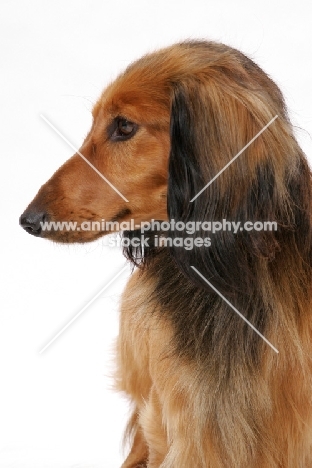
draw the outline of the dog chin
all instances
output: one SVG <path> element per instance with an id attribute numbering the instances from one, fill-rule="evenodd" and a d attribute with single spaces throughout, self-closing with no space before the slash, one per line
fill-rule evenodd
<path id="1" fill-rule="evenodd" d="M 36 236 L 44 239 L 52 241 L 56 243 L 66 244 L 79 243 L 79 244 L 88 243 L 95 241 L 102 237 L 112 233 L 108 232 L 100 232 L 96 231 L 84 232 L 79 231 L 71 232 L 52 231 L 46 232 L 44 231 L 39 235 Z"/>

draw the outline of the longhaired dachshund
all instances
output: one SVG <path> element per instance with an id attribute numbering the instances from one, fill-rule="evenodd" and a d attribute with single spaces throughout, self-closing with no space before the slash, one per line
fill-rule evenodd
<path id="1" fill-rule="evenodd" d="M 76 153 L 41 188 L 19 220 L 23 228 L 34 235 L 65 243 L 91 241 L 109 232 L 94 230 L 43 230 L 43 221 L 93 221 L 134 222 L 135 229 L 123 231 L 124 252 L 135 267 L 122 298 L 117 360 L 116 386 L 131 398 L 133 410 L 126 433 L 131 450 L 122 468 L 312 468 L 312 377 L 311 178 L 307 161 L 295 138 L 280 89 L 252 60 L 233 48 L 214 42 L 190 41 L 176 44 L 145 56 L 132 64 L 106 89 L 94 107 L 92 127 L 79 151 L 123 196 L 114 190 Z M 222 229 L 207 235 L 207 222 L 240 223 L 276 222 L 277 230 Z M 148 242 L 131 243 L 140 233 L 138 226 L 153 220 L 170 223 L 170 231 L 150 229 Z M 196 226 L 193 233 L 181 231 L 181 225 Z M 184 240 L 193 238 L 193 248 L 185 248 Z M 171 238 L 171 243 L 158 245 L 155 240 Z M 203 242 L 209 236 L 209 246 Z"/>

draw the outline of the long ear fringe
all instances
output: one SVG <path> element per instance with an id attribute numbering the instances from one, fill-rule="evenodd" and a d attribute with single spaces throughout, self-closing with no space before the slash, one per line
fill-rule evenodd
<path id="1" fill-rule="evenodd" d="M 261 110 L 257 109 L 255 113 L 231 96 L 229 100 L 216 99 L 215 90 L 209 91 L 209 84 L 189 81 L 176 85 L 173 96 L 171 118 L 171 150 L 169 164 L 168 209 L 169 219 L 186 222 L 221 221 L 240 222 L 242 227 L 246 221 L 277 222 L 277 231 L 246 232 L 240 229 L 235 235 L 233 230 L 221 231 L 212 235 L 210 248 L 196 247 L 189 251 L 179 247 L 171 247 L 170 252 L 184 274 L 199 286 L 208 288 L 190 266 L 195 266 L 203 276 L 228 297 L 240 297 L 240 302 L 247 302 L 257 293 L 265 271 L 268 275 L 270 261 L 276 266 L 276 259 L 282 255 L 294 255 L 294 261 L 310 254 L 311 230 L 310 212 L 311 208 L 310 172 L 303 154 L 292 136 L 287 117 L 283 115 L 252 146 L 220 176 L 200 195 L 191 203 L 191 199 L 217 174 L 216 163 L 218 159 L 224 166 L 229 160 L 225 159 L 228 155 L 222 153 L 227 141 L 232 151 L 235 146 L 233 126 L 238 135 L 237 141 L 250 141 L 251 131 L 257 134 L 255 122 L 261 120 Z M 207 236 L 207 232 L 200 230 L 193 235 L 202 238 Z M 181 231 L 170 234 L 175 238 L 181 237 Z M 231 121 L 235 111 L 240 122 Z M 303 226 L 307 239 L 302 239 Z M 285 105 L 281 101 L 280 110 Z"/>
<path id="2" fill-rule="evenodd" d="M 210 288 L 191 267 L 193 266 L 226 297 L 243 311 L 249 309 L 251 301 L 258 303 L 258 310 L 265 306 L 260 304 L 271 294 L 260 292 L 264 288 L 278 289 L 281 276 L 290 283 L 293 296 L 307 289 L 311 265 L 311 175 L 306 159 L 293 136 L 282 98 L 278 100 L 279 93 L 275 92 L 270 105 L 266 106 L 264 101 L 255 108 L 250 105 L 252 98 L 248 95 L 245 102 L 226 92 L 202 81 L 190 78 L 174 85 L 170 126 L 171 148 L 169 163 L 168 198 L 168 219 L 188 223 L 223 221 L 239 223 L 241 227 L 246 222 L 276 222 L 277 231 L 222 230 L 213 234 L 199 228 L 192 234 L 175 230 L 168 233 L 172 240 L 191 238 L 194 247 L 186 250 L 181 244 L 171 245 L 167 248 L 179 269 L 192 283 L 211 292 Z M 161 233 L 149 233 L 149 247 L 128 245 L 124 247 L 124 255 L 136 266 L 143 268 L 163 249 L 153 244 L 154 236 Z M 227 169 L 192 202 L 192 198 L 210 181 L 253 136 L 259 132 L 272 116 L 268 110 L 274 108 L 281 113 L 277 120 Z M 123 232 L 123 238 L 129 240 L 140 237 L 140 231 Z M 212 246 L 196 246 L 195 239 L 208 237 Z M 291 270 L 291 265 L 295 265 L 302 280 L 297 280 Z"/>

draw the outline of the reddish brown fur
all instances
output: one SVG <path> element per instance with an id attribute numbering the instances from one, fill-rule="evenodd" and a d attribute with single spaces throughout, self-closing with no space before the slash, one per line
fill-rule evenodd
<path id="1" fill-rule="evenodd" d="M 171 146 L 169 125 L 172 102 L 182 93 L 195 123 L 194 132 L 198 131 L 196 153 L 203 180 L 207 182 L 265 125 L 277 114 L 280 118 L 224 174 L 204 203 L 205 208 L 215 196 L 215 212 L 225 217 L 252 212 L 250 189 L 259 180 L 264 184 L 261 170 L 270 164 L 275 190 L 269 207 L 261 205 L 262 214 L 280 216 L 280 227 L 291 229 L 279 238 L 255 236 L 248 238 L 248 254 L 252 260 L 251 277 L 244 276 L 245 256 L 241 255 L 243 287 L 264 306 L 261 314 L 251 309 L 252 317 L 260 320 L 265 315 L 264 334 L 279 350 L 278 356 L 251 331 L 247 332 L 233 312 L 226 310 L 225 318 L 231 315 L 231 336 L 224 328 L 224 337 L 219 340 L 220 351 L 198 338 L 196 351 L 184 349 L 177 317 L 188 309 L 180 303 L 179 296 L 195 297 L 193 279 L 181 276 L 179 259 L 169 267 L 169 256 L 163 264 L 156 257 L 132 275 L 122 298 L 120 332 L 117 347 L 118 372 L 115 385 L 130 397 L 134 408 L 127 432 L 132 445 L 130 453 L 122 467 L 175 468 L 305 468 L 312 466 L 311 355 L 311 307 L 310 232 L 301 232 L 303 248 L 288 232 L 299 229 L 292 217 L 298 203 L 289 190 L 294 179 L 294 197 L 302 193 L 302 210 L 309 221 L 311 204 L 310 177 L 304 157 L 294 138 L 279 89 L 258 67 L 237 51 L 219 44 L 202 42 L 178 44 L 145 57 L 134 63 L 105 90 L 93 110 L 93 126 L 79 151 L 130 201 L 125 203 L 77 154 L 64 164 L 40 190 L 27 211 L 47 211 L 50 220 L 86 220 L 117 219 L 122 222 L 133 218 L 136 224 L 152 219 L 167 220 L 168 158 Z M 124 142 L 112 142 L 107 136 L 107 126 L 118 115 L 140 125 L 135 137 Z M 54 231 L 44 236 L 60 242 L 83 242 L 95 239 L 101 232 Z M 170 293 L 155 295 L 156 285 L 162 273 L 181 282 L 169 300 L 177 312 L 166 311 L 163 306 Z M 233 282 L 233 291 L 240 285 Z"/>

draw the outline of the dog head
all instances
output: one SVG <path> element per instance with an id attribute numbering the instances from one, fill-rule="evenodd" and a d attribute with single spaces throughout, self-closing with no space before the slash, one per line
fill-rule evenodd
<path id="1" fill-rule="evenodd" d="M 273 221 L 277 223 L 278 232 L 220 232 L 211 239 L 211 249 L 196 245 L 190 250 L 173 245 L 169 248 L 180 268 L 189 276 L 196 276 L 190 267 L 195 264 L 206 277 L 213 277 L 219 287 L 226 287 L 235 282 L 237 288 L 244 289 L 257 273 L 256 262 L 273 260 L 280 249 L 300 251 L 303 257 L 310 249 L 310 173 L 305 159 L 293 135 L 280 90 L 262 70 L 243 54 L 229 47 L 211 42 L 184 42 L 148 55 L 132 64 L 106 89 L 93 109 L 93 122 L 92 127 L 78 153 L 66 162 L 39 191 L 20 219 L 21 226 L 31 234 L 62 242 L 84 242 L 93 240 L 108 232 L 104 231 L 60 230 L 42 230 L 41 223 L 45 221 L 71 221 L 79 223 L 86 221 L 126 221 L 133 219 L 135 225 L 152 220 L 173 220 L 182 222 L 223 221 L 238 222 Z M 207 238 L 207 233 L 200 227 L 191 237 Z M 173 239 L 187 235 L 174 229 L 171 233 Z M 134 250 L 128 249 L 127 256 L 135 262 Z M 258 137 L 254 139 L 271 121 L 272 123 Z M 130 238 L 135 233 L 127 232 Z M 149 250 L 145 249 L 146 259 Z"/>

